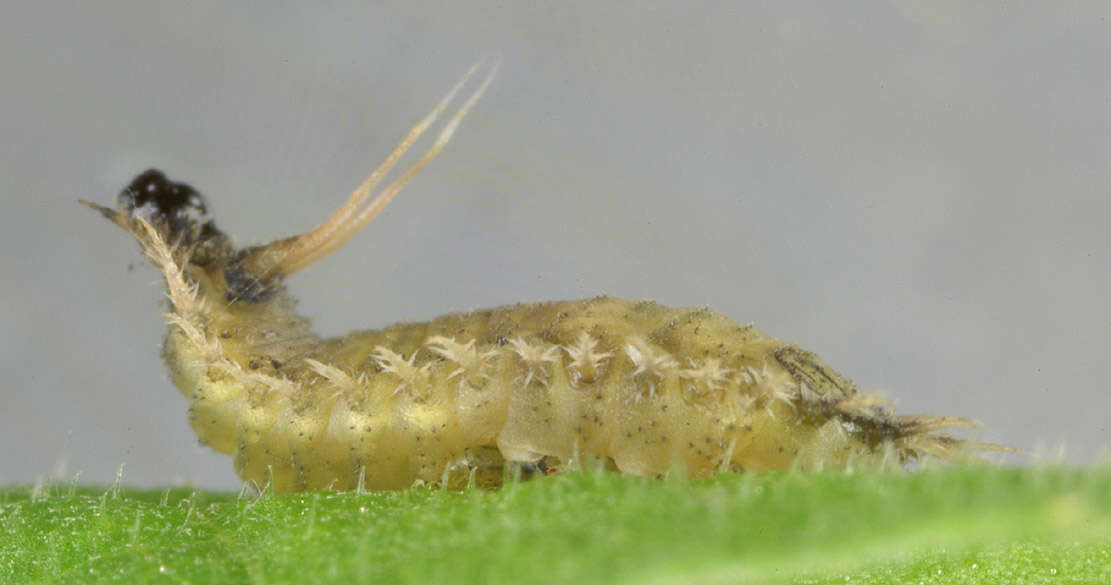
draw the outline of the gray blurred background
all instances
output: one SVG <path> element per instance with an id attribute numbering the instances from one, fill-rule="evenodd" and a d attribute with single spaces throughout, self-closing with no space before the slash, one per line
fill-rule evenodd
<path id="1" fill-rule="evenodd" d="M 966 414 L 986 423 L 980 437 L 1045 454 L 1063 444 L 1069 462 L 1088 463 L 1109 443 L 1111 326 L 1108 218 L 1111 207 L 1111 12 L 1106 3 L 820 2 L 752 6 L 735 3 L 600 3 L 394 2 L 297 5 L 126 2 L 6 5 L 0 11 L 1 243 L 0 484 L 53 476 L 107 483 L 123 462 L 125 482 L 147 486 L 190 482 L 202 487 L 237 488 L 230 458 L 200 448 L 186 422 L 186 401 L 170 384 L 157 354 L 164 329 L 157 273 L 142 263 L 135 243 L 75 200 L 110 202 L 135 173 L 153 165 L 205 192 L 219 224 L 246 245 L 305 231 L 327 216 L 476 58 L 498 51 L 506 59 L 499 77 L 445 151 L 368 230 L 341 251 L 288 283 L 325 335 L 518 301 L 563 299 L 602 294 L 706 306 L 814 351 L 863 387 L 884 391 L 902 413 Z"/>

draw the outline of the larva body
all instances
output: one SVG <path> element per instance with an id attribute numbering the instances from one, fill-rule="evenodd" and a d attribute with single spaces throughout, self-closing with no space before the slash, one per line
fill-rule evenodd
<path id="1" fill-rule="evenodd" d="M 652 303 L 600 298 L 586 300 L 518 305 L 444 316 L 427 323 L 408 323 L 329 340 L 307 337 L 299 319 L 266 328 L 258 328 L 258 316 L 232 305 L 208 321 L 198 337 L 175 325 L 167 338 L 165 356 L 175 383 L 192 402 L 191 421 L 201 441 L 222 452 L 234 454 L 238 474 L 261 485 L 272 480 L 275 490 L 354 487 L 362 472 L 367 488 L 405 488 L 417 481 L 466 481 L 471 469 L 484 474 L 483 482 L 500 480 L 503 461 L 565 467 L 576 461 L 609 460 L 621 473 L 661 475 L 678 468 L 695 477 L 722 471 L 783 469 L 795 462 L 839 466 L 881 453 L 884 440 L 898 440 L 906 423 L 871 410 L 851 387 L 813 356 L 751 328 L 739 326 L 709 309 L 671 309 Z"/>
<path id="2" fill-rule="evenodd" d="M 398 324 L 379 331 L 361 331 L 339 338 L 321 340 L 295 311 L 281 280 L 338 247 L 365 225 L 446 142 L 459 120 L 490 81 L 492 72 L 454 117 L 428 154 L 365 206 L 373 187 L 451 99 L 455 90 L 418 126 L 334 217 L 309 234 L 239 251 L 209 220 L 201 197 L 187 185 L 170 182 L 157 170 L 141 174 L 121 193 L 119 210 L 92 205 L 135 237 L 166 278 L 171 308 L 164 354 L 173 382 L 191 402 L 190 421 L 201 442 L 234 457 L 236 471 L 244 480 L 279 491 L 356 488 L 404 489 L 418 482 L 444 482 L 450 486 L 499 484 L 508 463 L 545 471 L 600 464 L 628 474 L 656 476 L 678 471 L 697 478 L 718 472 L 905 462 L 925 455 L 952 458 L 962 443 L 937 431 L 972 422 L 959 417 L 898 417 L 879 399 L 861 393 L 812 354 L 706 309 L 680 309 L 611 298 L 515 305 L 443 316 L 429 322 Z"/>

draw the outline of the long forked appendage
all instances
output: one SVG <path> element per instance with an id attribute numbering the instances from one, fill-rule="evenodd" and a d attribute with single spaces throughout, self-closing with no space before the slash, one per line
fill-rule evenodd
<path id="1" fill-rule="evenodd" d="M 449 105 L 459 91 L 487 59 L 482 60 L 475 64 L 424 119 L 417 123 L 397 146 L 362 183 L 330 218 L 310 232 L 293 238 L 278 240 L 251 250 L 240 265 L 258 278 L 284 277 L 305 268 L 341 247 L 375 218 L 398 193 L 434 158 L 439 154 L 451 138 L 463 118 L 490 85 L 500 65 L 500 58 L 495 58 L 489 65 L 489 70 L 481 83 L 455 112 L 426 153 L 383 189 L 366 205 L 374 190 L 400 159 Z"/>

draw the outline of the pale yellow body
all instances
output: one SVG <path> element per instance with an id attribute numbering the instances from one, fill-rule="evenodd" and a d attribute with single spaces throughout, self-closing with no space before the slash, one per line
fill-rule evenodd
<path id="1" fill-rule="evenodd" d="M 611 298 L 517 305 L 443 316 L 426 323 L 405 323 L 325 341 L 313 334 L 282 288 L 282 279 L 328 255 L 360 231 L 443 146 L 497 72 L 495 60 L 484 80 L 456 112 L 426 154 L 372 198 L 377 185 L 484 62 L 475 65 L 329 219 L 307 234 L 241 250 L 208 219 L 202 195 L 151 168 L 120 193 L 118 210 L 85 203 L 133 235 L 166 278 L 171 308 L 164 355 L 175 384 L 191 402 L 190 420 L 201 442 L 235 457 L 235 470 L 246 482 L 276 491 L 355 487 L 399 489 L 421 482 L 442 482 L 451 487 L 500 484 L 506 469 L 548 472 L 575 467 L 599 466 L 634 475 L 658 476 L 674 472 L 698 478 L 722 471 L 898 464 L 927 455 L 951 459 L 963 444 L 937 431 L 973 422 L 959 417 L 896 417 L 881 399 L 862 394 L 813 355 L 706 309 L 677 309 Z"/>
<path id="2" fill-rule="evenodd" d="M 264 305 L 209 303 L 194 328 L 171 325 L 164 352 L 175 384 L 191 401 L 191 422 L 203 444 L 235 456 L 235 469 L 244 480 L 279 491 L 325 488 L 406 488 L 420 482 L 500 484 L 504 461 L 534 464 L 542 459 L 555 469 L 599 463 L 629 474 L 655 476 L 677 471 L 696 478 L 722 471 L 755 471 L 802 466 L 844 467 L 848 463 L 900 462 L 898 423 L 811 355 L 747 326 L 741 326 L 708 309 L 671 309 L 653 303 L 607 298 L 510 306 L 443 316 L 428 323 L 405 323 L 328 340 L 315 338 L 283 297 Z"/>

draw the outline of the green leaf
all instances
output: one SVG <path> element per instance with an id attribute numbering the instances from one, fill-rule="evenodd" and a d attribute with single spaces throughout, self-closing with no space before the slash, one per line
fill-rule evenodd
<path id="1" fill-rule="evenodd" d="M 508 485 L 499 491 L 444 492 L 430 487 L 400 492 L 315 492 L 262 498 L 178 489 L 153 491 L 60 486 L 0 489 L 0 583 L 291 583 L 483 583 L 666 584 L 791 583 L 1111 583 L 1111 469 L 951 468 L 909 473 L 776 473 L 720 476 L 707 481 L 648 480 L 603 473 L 574 473 Z"/>

